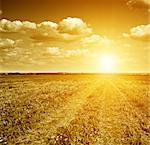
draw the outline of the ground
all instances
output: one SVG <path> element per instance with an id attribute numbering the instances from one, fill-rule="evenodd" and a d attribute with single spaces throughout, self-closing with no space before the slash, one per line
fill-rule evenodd
<path id="1" fill-rule="evenodd" d="M 62 75 L 0 75 L 0 116 L 1 120 L 0 125 L 0 144 L 17 145 L 124 145 L 128 144 L 141 145 L 146 145 L 150 144 L 150 119 L 149 108 L 150 102 L 149 75 L 73 75 Z"/>

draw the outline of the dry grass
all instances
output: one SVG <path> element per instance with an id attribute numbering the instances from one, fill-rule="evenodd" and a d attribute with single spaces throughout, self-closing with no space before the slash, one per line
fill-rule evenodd
<path id="1" fill-rule="evenodd" d="M 34 145 L 102 145 L 121 145 L 125 144 L 144 145 L 150 144 L 150 122 L 149 107 L 150 103 L 149 88 L 149 76 L 132 76 L 84 75 L 41 75 L 37 76 L 31 75 L 25 76 L 0 76 L 0 115 L 1 119 L 0 126 L 0 144 L 17 145 L 29 144 Z"/>

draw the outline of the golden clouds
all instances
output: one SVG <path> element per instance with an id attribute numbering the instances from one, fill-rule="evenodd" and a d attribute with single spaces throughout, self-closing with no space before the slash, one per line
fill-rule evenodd
<path id="1" fill-rule="evenodd" d="M 104 48 L 108 47 L 106 48 L 110 47 L 115 46 L 115 42 L 107 37 L 106 36 L 102 36 L 95 34 L 92 35 L 88 37 L 83 38 L 81 42 L 84 47 L 92 47 L 93 46 L 98 47 L 102 48 L 100 47 L 106 47 Z"/>
<path id="2" fill-rule="evenodd" d="M 22 32 L 24 32 L 28 30 L 36 29 L 36 24 L 32 22 L 25 21 L 21 22 L 20 20 L 10 21 L 6 19 L 2 19 L 0 22 L 0 32 L 8 32 L 6 33 L 17 32 L 15 33 L 19 32 L 17 33 Z"/>
<path id="3" fill-rule="evenodd" d="M 19 32 L 22 26 L 22 22 L 20 21 L 14 21 L 12 22 L 8 20 L 4 19 L 3 18 L 0 22 L 0 31 L 5 32 Z"/>
<path id="4" fill-rule="evenodd" d="M 21 21 L 17 20 L 15 21 L 11 21 L 4 19 L 3 18 L 0 22 L 0 31 L 3 32 L 8 32 L 24 33 L 28 33 L 29 37 L 36 40 L 44 40 L 49 41 L 52 39 L 57 39 L 57 41 L 74 40 L 78 39 L 91 34 L 92 33 L 92 29 L 88 27 L 88 25 L 79 18 L 73 18 L 69 17 L 65 19 L 64 19 L 58 23 L 59 24 L 49 21 L 45 21 L 38 24 L 32 22 L 26 21 Z"/>
<path id="5" fill-rule="evenodd" d="M 148 25 L 141 25 L 134 27 L 130 29 L 130 33 L 129 34 L 125 33 L 122 35 L 125 37 L 129 37 L 141 40 L 150 40 L 150 24 L 146 24 Z"/>
<path id="6" fill-rule="evenodd" d="M 92 44 L 99 43 L 101 41 L 101 37 L 98 35 L 94 34 L 88 37 L 86 37 L 82 40 L 82 44 L 85 46 L 90 45 L 88 44 Z"/>
<path id="7" fill-rule="evenodd" d="M 131 8 L 148 8 L 149 10 L 150 4 L 150 0 L 129 0 L 127 3 L 127 5 Z"/>
<path id="8" fill-rule="evenodd" d="M 0 48 L 8 48 L 15 47 L 15 41 L 14 41 L 10 39 L 0 39 Z"/>
<path id="9" fill-rule="evenodd" d="M 68 57 L 79 56 L 83 56 L 88 55 L 89 52 L 88 49 L 70 49 L 68 50 L 62 49 L 58 47 L 48 47 L 47 49 L 48 53 L 52 56 L 63 57 Z"/>
<path id="10" fill-rule="evenodd" d="M 59 55 L 61 54 L 60 49 L 61 48 L 55 47 L 48 47 L 47 49 L 49 54 L 58 56 Z"/>
<path id="11" fill-rule="evenodd" d="M 88 27 L 86 23 L 84 21 L 79 18 L 73 18 L 69 17 L 65 19 L 64 19 L 59 23 L 59 27 L 58 28 L 61 34 L 62 33 L 68 33 L 74 35 L 88 34 L 92 33 L 92 29 Z"/>
<path id="12" fill-rule="evenodd" d="M 18 20 L 12 21 L 4 19 L 0 20 L 0 32 L 2 32 L 2 38 L 4 38 L 0 40 L 0 56 L 1 57 L 0 62 L 2 62 L 0 66 L 7 70 L 7 68 L 14 69 L 19 68 L 28 70 L 31 68 L 39 70 L 47 70 L 53 68 L 57 68 L 59 71 L 59 68 L 68 67 L 76 65 L 77 68 L 81 64 L 90 69 L 89 63 L 92 67 L 100 57 L 102 53 L 118 53 L 122 55 L 126 50 L 130 51 L 131 49 L 139 49 L 136 47 L 133 48 L 130 42 L 134 44 L 134 40 L 123 39 L 119 36 L 111 38 L 106 35 L 105 36 L 94 33 L 89 25 L 80 18 L 73 18 L 69 17 L 64 19 L 59 22 L 45 21 L 38 23 L 27 21 L 22 21 Z M 125 37 L 137 39 L 142 40 L 147 40 L 150 35 L 150 30 L 149 32 L 150 25 L 141 25 L 130 29 L 128 33 L 124 33 Z M 141 48 L 145 47 L 141 43 Z M 79 70 L 82 70 L 82 66 L 80 66 Z M 120 56 L 126 61 L 125 57 Z"/>

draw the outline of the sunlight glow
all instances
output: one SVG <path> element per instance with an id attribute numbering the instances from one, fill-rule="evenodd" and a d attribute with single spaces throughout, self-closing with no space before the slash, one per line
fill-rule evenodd
<path id="1" fill-rule="evenodd" d="M 116 60 L 114 56 L 110 55 L 103 55 L 100 59 L 100 71 L 104 73 L 114 73 L 115 71 L 116 64 Z"/>

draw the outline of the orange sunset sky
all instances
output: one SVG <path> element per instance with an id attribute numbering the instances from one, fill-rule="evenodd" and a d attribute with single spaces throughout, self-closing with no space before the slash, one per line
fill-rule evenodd
<path id="1" fill-rule="evenodd" d="M 104 72 L 107 70 L 110 72 L 150 72 L 149 56 L 150 50 L 149 44 L 150 36 L 150 26 L 149 22 L 150 6 L 150 0 L 0 0 L 0 18 L 1 16 L 0 25 L 0 72 L 9 71 L 43 71 L 88 72 Z"/>

